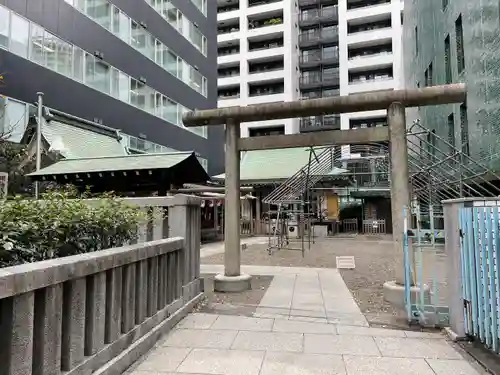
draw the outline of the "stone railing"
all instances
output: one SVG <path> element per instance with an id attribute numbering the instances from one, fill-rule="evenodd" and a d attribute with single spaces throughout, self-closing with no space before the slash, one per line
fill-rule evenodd
<path id="1" fill-rule="evenodd" d="M 136 204 L 148 203 L 153 208 L 168 207 L 168 224 L 170 237 L 101 251 L 0 269 L 0 374 L 25 375 L 90 374 L 97 372 L 101 375 L 119 374 L 153 346 L 157 340 L 189 312 L 202 295 L 203 285 L 199 278 L 200 220 L 200 199 L 188 195 L 163 198 L 134 198 Z"/>

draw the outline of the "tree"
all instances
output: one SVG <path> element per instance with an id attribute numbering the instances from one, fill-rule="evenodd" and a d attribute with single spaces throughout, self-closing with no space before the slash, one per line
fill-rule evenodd
<path id="1" fill-rule="evenodd" d="M 7 105 L 4 100 L 3 104 L 0 101 L 0 172 L 4 172 L 8 174 L 8 195 L 28 195 L 32 196 L 34 191 L 33 183 L 26 175 L 32 172 L 36 169 L 36 153 L 28 153 L 28 146 L 11 141 L 11 136 L 25 118 L 24 114 L 18 119 L 11 121 L 7 117 Z M 59 156 L 51 153 L 50 159 L 47 154 L 42 148 L 42 167 L 50 164 L 59 159 Z"/>

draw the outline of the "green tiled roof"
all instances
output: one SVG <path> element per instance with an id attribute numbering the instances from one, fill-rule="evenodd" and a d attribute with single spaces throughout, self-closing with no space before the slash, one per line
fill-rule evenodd
<path id="1" fill-rule="evenodd" d="M 309 163 L 310 153 L 310 148 L 304 148 L 300 147 L 298 148 L 277 149 L 246 151 L 242 152 L 240 166 L 240 179 L 242 182 L 247 181 L 267 181 L 271 182 L 285 180 L 291 177 L 302 168 Z M 344 170 L 335 168 L 328 174 L 333 175 L 344 172 Z M 221 174 L 213 177 L 216 179 L 224 179 L 226 174 Z M 318 148 L 317 152 L 321 152 L 322 148 Z"/>
<path id="2" fill-rule="evenodd" d="M 177 152 L 173 153 L 143 154 L 132 155 L 110 156 L 91 158 L 64 159 L 41 170 L 30 174 L 27 176 L 39 176 L 101 172 L 120 171 L 166 169 L 175 166 L 195 154 L 192 152 Z"/>
<path id="3" fill-rule="evenodd" d="M 117 136 L 113 136 L 99 132 L 68 124 L 55 120 L 50 121 L 43 121 L 42 128 L 42 135 L 49 144 L 51 148 L 53 148 L 60 152 L 63 157 L 67 159 L 88 158 L 92 158 L 108 156 L 122 156 L 127 155 L 126 149 L 120 142 Z"/>

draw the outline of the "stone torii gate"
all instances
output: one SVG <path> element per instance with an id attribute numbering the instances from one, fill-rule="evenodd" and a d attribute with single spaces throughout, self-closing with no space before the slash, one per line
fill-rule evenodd
<path id="1" fill-rule="evenodd" d="M 403 242 L 403 206 L 410 206 L 410 195 L 405 108 L 456 103 L 463 103 L 466 99 L 466 87 L 463 83 L 417 89 L 355 94 L 354 95 L 288 102 L 231 107 L 190 112 L 185 114 L 183 120 L 185 127 L 225 124 L 225 179 L 226 213 L 224 225 L 225 240 L 224 273 L 215 277 L 215 290 L 225 292 L 235 292 L 251 289 L 251 276 L 240 273 L 240 151 L 298 147 L 361 144 L 375 142 L 390 141 L 391 208 L 393 237 L 395 245 L 402 254 Z M 240 138 L 240 123 L 245 122 L 270 120 L 377 110 L 387 109 L 388 127 L 380 127 L 350 130 L 339 130 L 315 132 L 310 133 L 249 138 Z M 394 286 L 404 284 L 403 270 L 399 270 Z"/>

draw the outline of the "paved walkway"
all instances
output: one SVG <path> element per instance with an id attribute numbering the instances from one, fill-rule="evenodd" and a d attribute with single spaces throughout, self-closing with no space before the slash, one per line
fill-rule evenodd
<path id="1" fill-rule="evenodd" d="M 262 300 L 254 317 L 228 315 L 190 314 L 141 361 L 131 369 L 132 375 L 146 375 L 162 373 L 180 374 L 245 375 L 328 375 L 333 374 L 358 375 L 390 375 L 394 374 L 417 375 L 475 375 L 479 374 L 441 334 L 370 328 L 336 269 L 287 268 L 277 267 L 243 267 L 243 271 L 255 274 L 274 275 L 274 279 Z M 221 266 L 202 265 L 202 273 L 214 273 L 221 270 Z"/>

